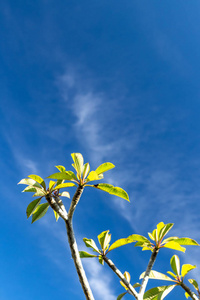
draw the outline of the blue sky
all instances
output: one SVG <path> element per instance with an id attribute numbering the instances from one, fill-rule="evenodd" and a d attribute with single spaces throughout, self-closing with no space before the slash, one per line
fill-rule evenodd
<path id="1" fill-rule="evenodd" d="M 84 193 L 75 215 L 74 224 L 80 249 L 84 249 L 82 237 L 95 238 L 101 232 L 110 228 L 112 241 L 136 233 L 144 235 L 153 230 L 159 221 L 176 223 L 171 234 L 190 237 L 200 241 L 199 203 L 200 197 L 199 179 L 200 175 L 200 118 L 200 95 L 199 80 L 200 76 L 199 1 L 159 1 L 155 0 L 83 1 L 15 1 L 3 0 L 0 4 L 0 92 L 1 104 L 0 108 L 1 124 L 0 128 L 1 180 L 1 248 L 0 294 L 2 300 L 64 299 L 84 299 L 73 265 L 66 240 L 65 227 L 61 220 L 56 223 L 50 210 L 44 218 L 33 224 L 26 217 L 26 208 L 31 199 L 30 193 L 21 194 L 22 186 L 17 186 L 17 182 L 32 173 L 45 177 L 55 172 L 55 165 L 61 164 L 72 170 L 70 153 L 79 151 L 94 169 L 103 162 L 109 161 L 115 164 L 116 168 L 105 174 L 105 180 L 126 190 L 130 197 L 130 202 L 87 188 Z M 123 291 L 118 279 L 106 266 L 102 267 L 97 261 L 88 259 L 84 264 L 96 299 L 114 300 Z M 130 246 L 113 251 L 111 258 L 121 270 L 130 272 L 134 284 L 145 268 L 150 255 Z M 169 261 L 174 251 L 163 250 L 155 266 L 155 270 L 163 272 L 170 270 Z M 199 264 L 199 248 L 188 248 L 184 256 L 180 254 L 182 263 Z M 184 299 L 184 294 L 178 287 L 167 299 Z M 191 273 L 192 278 L 200 279 L 199 268 Z"/>

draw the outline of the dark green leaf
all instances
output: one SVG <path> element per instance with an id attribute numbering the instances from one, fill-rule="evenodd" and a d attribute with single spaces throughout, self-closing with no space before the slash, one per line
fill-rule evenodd
<path id="1" fill-rule="evenodd" d="M 28 205 L 26 212 L 27 216 L 27 218 L 28 218 L 32 215 L 39 204 L 40 204 L 42 197 L 39 198 L 34 200 Z"/>
<path id="2" fill-rule="evenodd" d="M 49 207 L 49 203 L 46 203 L 42 204 L 38 205 L 38 206 L 35 213 L 32 216 L 32 223 L 33 223 L 43 217 L 46 213 Z"/>
<path id="3" fill-rule="evenodd" d="M 128 293 L 126 292 L 121 294 L 117 297 L 117 300 L 121 300 L 124 296 L 125 295 Z"/>
<path id="4" fill-rule="evenodd" d="M 97 257 L 97 255 L 92 255 L 84 251 L 79 251 L 80 258 L 86 258 Z"/>

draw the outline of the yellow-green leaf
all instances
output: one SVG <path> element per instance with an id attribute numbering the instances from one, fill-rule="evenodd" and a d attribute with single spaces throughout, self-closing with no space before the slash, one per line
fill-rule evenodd
<path id="1" fill-rule="evenodd" d="M 55 167 L 61 172 L 65 172 L 66 170 L 64 166 L 59 165 Z"/>
<path id="2" fill-rule="evenodd" d="M 100 254 L 99 257 L 99 263 L 102 265 L 104 265 L 104 261 L 102 256 Z"/>
<path id="3" fill-rule="evenodd" d="M 79 174 L 79 178 L 80 180 L 81 176 L 83 169 L 83 164 L 84 162 L 83 157 L 81 153 L 72 153 L 71 155 L 74 162 L 73 166 L 77 172 L 78 176 Z"/>
<path id="4" fill-rule="evenodd" d="M 180 261 L 178 256 L 176 255 L 175 255 L 171 258 L 170 262 L 170 266 L 171 264 L 172 269 L 177 276 L 180 276 Z"/>
<path id="5" fill-rule="evenodd" d="M 101 178 L 99 176 L 95 171 L 91 171 L 88 176 L 87 178 L 87 182 L 91 181 L 100 180 Z"/>
<path id="6" fill-rule="evenodd" d="M 129 197 L 127 193 L 122 188 L 118 187 L 114 187 L 113 185 L 104 183 L 100 183 L 100 184 L 93 185 L 93 187 L 94 187 L 109 193 L 110 194 L 120 197 L 128 201 L 129 201 Z"/>
<path id="7" fill-rule="evenodd" d="M 55 211 L 53 210 L 55 216 L 56 222 L 57 222 L 59 218 L 59 214 Z"/>
<path id="8" fill-rule="evenodd" d="M 40 198 L 33 200 L 28 206 L 26 211 L 27 217 L 28 218 L 32 215 L 40 203 L 42 198 L 41 196 Z"/>
<path id="9" fill-rule="evenodd" d="M 135 240 L 132 236 L 128 236 L 130 237 L 120 239 L 114 242 L 109 248 L 108 252 L 119 247 L 126 245 L 130 243 L 136 242 L 135 241 Z"/>
<path id="10" fill-rule="evenodd" d="M 188 279 L 188 280 L 194 287 L 198 292 L 199 288 L 197 281 L 196 283 L 196 280 L 192 279 Z"/>
<path id="11" fill-rule="evenodd" d="M 38 205 L 38 206 L 35 213 L 32 216 L 32 223 L 33 223 L 43 217 L 46 213 L 49 207 L 49 203 L 46 203 L 42 204 Z"/>
<path id="12" fill-rule="evenodd" d="M 195 268 L 196 268 L 196 266 L 188 264 L 183 264 L 182 267 L 181 272 L 181 276 L 184 278 L 188 273 L 190 271 Z"/>
<path id="13" fill-rule="evenodd" d="M 29 175 L 28 177 L 34 180 L 38 183 L 46 190 L 46 185 L 44 181 L 40 176 L 32 174 L 33 175 Z"/>
<path id="14" fill-rule="evenodd" d="M 41 187 L 40 184 L 39 184 L 34 180 L 30 178 L 25 178 L 21 180 L 18 184 L 23 184 L 33 186 L 41 188 L 39 187 Z"/>
<path id="15" fill-rule="evenodd" d="M 162 273 L 152 270 L 149 275 L 149 278 L 152 279 L 162 280 L 173 281 L 173 279 L 172 279 L 168 276 Z M 144 271 L 140 276 L 140 279 L 144 277 L 145 273 Z"/>
<path id="16" fill-rule="evenodd" d="M 164 226 L 160 229 L 159 234 L 159 240 L 160 240 L 170 231 L 174 224 L 173 223 L 169 223 L 165 225 L 163 222 Z"/>
<path id="17" fill-rule="evenodd" d="M 111 239 L 111 234 L 109 234 L 109 230 L 105 231 L 98 235 L 98 239 L 100 244 L 103 251 L 107 250 L 108 247 Z"/>
<path id="18" fill-rule="evenodd" d="M 79 251 L 80 258 L 86 258 L 97 257 L 97 255 L 92 255 L 84 251 Z"/>
<path id="19" fill-rule="evenodd" d="M 83 169 L 83 176 L 82 174 L 83 180 L 87 177 L 87 176 L 90 170 L 90 167 L 89 163 L 85 163 L 87 164 L 84 164 Z"/>
<path id="20" fill-rule="evenodd" d="M 171 291 L 175 286 L 176 285 L 172 285 L 168 286 L 161 286 L 153 288 L 147 291 L 144 295 L 143 299 L 146 300 L 159 300 L 164 299 L 159 297 L 163 295 L 161 294 L 166 290 L 171 289 L 168 291 Z"/>
<path id="21" fill-rule="evenodd" d="M 109 162 L 107 162 L 102 164 L 94 171 L 98 174 L 101 174 L 115 167 L 115 165 Z"/>
<path id="22" fill-rule="evenodd" d="M 65 191 L 63 192 L 62 192 L 59 194 L 60 196 L 70 198 L 70 194 L 66 191 Z"/>
<path id="23" fill-rule="evenodd" d="M 56 183 L 55 181 L 50 180 L 49 185 L 49 190 L 51 191 Z"/>
<path id="24" fill-rule="evenodd" d="M 178 244 L 178 243 L 174 241 L 171 241 L 167 243 L 162 247 L 167 248 L 168 248 L 183 252 L 185 252 L 186 249 L 185 248 L 180 246 L 180 244 Z"/>
<path id="25" fill-rule="evenodd" d="M 70 183 L 65 183 L 59 184 L 56 186 L 55 186 L 54 190 L 60 189 L 63 188 L 77 186 L 73 183 L 69 182 Z"/>
<path id="26" fill-rule="evenodd" d="M 83 240 L 86 246 L 91 248 L 95 251 L 99 253 L 99 250 L 96 245 L 94 241 L 95 240 L 84 238 L 83 239 Z"/>
<path id="27" fill-rule="evenodd" d="M 190 238 L 186 238 L 184 237 L 182 238 L 178 238 L 174 241 L 177 243 L 181 245 L 192 245 L 199 246 L 199 244 L 194 240 Z"/>
<path id="28" fill-rule="evenodd" d="M 70 171 L 66 171 L 68 172 L 61 172 L 55 173 L 47 177 L 47 178 L 51 179 L 62 180 L 66 180 L 73 181 L 77 180 L 77 179 L 74 173 Z"/>
<path id="29" fill-rule="evenodd" d="M 124 296 L 125 294 L 126 296 L 127 292 L 125 292 L 121 294 L 117 297 L 117 300 L 121 300 Z"/>

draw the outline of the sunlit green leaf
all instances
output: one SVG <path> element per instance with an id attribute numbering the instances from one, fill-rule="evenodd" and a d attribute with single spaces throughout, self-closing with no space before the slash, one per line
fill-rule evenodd
<path id="1" fill-rule="evenodd" d="M 198 292 L 199 288 L 197 281 L 196 283 L 196 280 L 192 279 L 188 279 L 188 280 L 194 287 Z"/>
<path id="2" fill-rule="evenodd" d="M 91 171 L 88 176 L 87 178 L 87 182 L 91 181 L 100 180 L 101 178 L 99 176 L 95 171 Z"/>
<path id="3" fill-rule="evenodd" d="M 170 262 L 170 266 L 171 264 L 172 269 L 177 276 L 181 275 L 180 274 L 180 261 L 178 256 L 176 255 L 175 255 L 171 258 Z"/>
<path id="4" fill-rule="evenodd" d="M 160 232 L 163 228 L 165 225 L 163 222 L 161 222 L 157 224 L 156 235 L 156 240 L 158 241 L 160 238 Z"/>
<path id="5" fill-rule="evenodd" d="M 125 292 L 121 294 L 117 297 L 117 300 L 121 300 L 124 296 L 125 294 L 126 296 L 127 292 Z"/>
<path id="6" fill-rule="evenodd" d="M 32 174 L 33 175 L 29 175 L 28 177 L 34 180 L 38 183 L 46 190 L 46 185 L 44 181 L 40 176 Z"/>
<path id="7" fill-rule="evenodd" d="M 171 271 L 167 271 L 167 273 L 171 275 L 176 281 L 177 279 L 177 275 L 176 275 L 172 272 Z"/>
<path id="8" fill-rule="evenodd" d="M 140 287 L 142 285 L 140 283 L 136 283 L 132 285 L 134 288 Z"/>
<path id="9" fill-rule="evenodd" d="M 186 291 L 185 293 L 185 297 L 188 299 L 190 296 Z"/>
<path id="10" fill-rule="evenodd" d="M 53 210 L 55 217 L 55 218 L 57 222 L 59 218 L 59 214 L 55 211 Z"/>
<path id="11" fill-rule="evenodd" d="M 90 167 L 89 163 L 85 163 L 87 164 L 84 164 L 83 169 L 83 176 L 82 174 L 83 180 L 87 177 L 87 176 L 90 170 Z"/>
<path id="12" fill-rule="evenodd" d="M 18 184 L 23 184 L 33 186 L 39 187 L 40 188 L 41 187 L 40 184 L 39 184 L 34 180 L 30 178 L 25 178 L 21 180 Z"/>
<path id="13" fill-rule="evenodd" d="M 77 180 L 77 179 L 74 173 L 70 171 L 66 171 L 68 172 L 61 172 L 55 173 L 47 177 L 47 178 L 51 179 L 62 180 L 69 180 L 69 181 L 73 180 Z"/>
<path id="14" fill-rule="evenodd" d="M 190 271 L 195 268 L 196 268 L 196 266 L 188 264 L 183 264 L 182 267 L 181 272 L 181 276 L 184 278 L 188 273 Z"/>
<path id="15" fill-rule="evenodd" d="M 190 238 L 179 238 L 175 240 L 175 242 L 181 245 L 190 245 L 199 246 L 199 244 L 194 240 Z"/>
<path id="16" fill-rule="evenodd" d="M 50 180 L 49 185 L 49 190 L 51 191 L 56 183 L 55 181 Z"/>
<path id="17" fill-rule="evenodd" d="M 131 279 L 129 272 L 125 271 L 123 275 L 124 275 L 124 276 L 128 282 L 129 284 L 130 282 L 130 277 Z M 124 281 L 120 281 L 120 284 L 127 290 L 128 290 L 127 286 L 122 282 Z"/>
<path id="18" fill-rule="evenodd" d="M 27 216 L 28 219 L 32 214 L 33 214 L 39 204 L 40 204 L 42 197 L 39 198 L 34 200 L 28 205 L 26 212 Z"/>
<path id="19" fill-rule="evenodd" d="M 161 239 L 170 231 L 174 224 L 173 223 L 169 223 L 165 225 L 164 225 L 162 229 L 160 230 L 159 235 L 159 241 Z"/>
<path id="20" fill-rule="evenodd" d="M 110 251 L 117 248 L 127 244 L 135 242 L 135 240 L 132 236 L 128 236 L 130 237 L 120 239 L 116 241 L 109 247 L 109 251 Z"/>
<path id="21" fill-rule="evenodd" d="M 40 196 L 38 197 L 43 196 L 45 195 L 45 191 L 42 189 L 40 189 L 38 188 L 33 196 L 33 197 Z"/>
<path id="22" fill-rule="evenodd" d="M 66 191 L 65 191 L 63 192 L 62 192 L 59 194 L 60 196 L 70 198 L 70 194 Z"/>
<path id="23" fill-rule="evenodd" d="M 102 265 L 104 265 L 104 261 L 102 256 L 100 254 L 98 258 L 99 258 L 99 263 Z"/>
<path id="24" fill-rule="evenodd" d="M 79 251 L 80 258 L 86 258 L 97 257 L 97 255 L 92 255 L 84 251 Z"/>
<path id="25" fill-rule="evenodd" d="M 161 286 L 153 288 L 147 291 L 144 295 L 143 299 L 146 300 L 161 300 L 161 298 L 158 298 L 164 291 L 170 289 L 171 286 L 171 288 L 170 292 L 175 286 L 176 285 L 172 285 L 170 286 Z"/>
<path id="26" fill-rule="evenodd" d="M 106 250 L 110 242 L 111 238 L 111 234 L 109 234 L 109 230 L 105 231 L 98 235 L 98 239 L 102 249 L 104 251 Z"/>
<path id="27" fill-rule="evenodd" d="M 95 240 L 84 238 L 83 239 L 83 240 L 86 246 L 91 248 L 95 251 L 99 253 L 99 250 L 96 245 L 94 241 Z"/>
<path id="28" fill-rule="evenodd" d="M 129 201 L 129 197 L 127 193 L 123 189 L 119 187 L 115 187 L 110 184 L 102 183 L 94 185 L 93 184 L 94 187 L 109 193 L 110 194 L 120 197 L 128 201 Z"/>
<path id="29" fill-rule="evenodd" d="M 172 279 L 168 276 L 162 273 L 152 270 L 149 275 L 149 278 L 152 279 L 162 280 L 173 281 L 173 279 Z M 140 276 L 140 279 L 144 277 L 145 273 L 144 271 Z"/>
<path id="30" fill-rule="evenodd" d="M 63 183 L 58 185 L 53 189 L 55 190 L 67 187 L 71 187 L 76 186 L 74 183 L 68 182 L 70 183 Z"/>
<path id="31" fill-rule="evenodd" d="M 155 241 L 155 239 L 153 235 L 151 234 L 153 233 L 148 233 L 149 236 L 151 240 Z"/>
<path id="32" fill-rule="evenodd" d="M 115 167 L 115 165 L 111 164 L 113 163 L 107 162 L 102 164 L 94 171 L 98 174 L 101 174 Z"/>
<path id="33" fill-rule="evenodd" d="M 32 223 L 33 223 L 43 217 L 46 213 L 49 207 L 49 203 L 46 203 L 38 205 L 36 212 L 32 215 Z"/>
<path id="34" fill-rule="evenodd" d="M 158 300 L 162 300 L 174 289 L 175 285 L 171 285 L 169 286 L 162 292 L 158 295 Z"/>
<path id="35" fill-rule="evenodd" d="M 145 237 L 141 235 L 135 234 L 130 235 L 128 238 L 131 238 L 136 241 L 145 243 L 150 244 L 150 241 Z"/>
<path id="36" fill-rule="evenodd" d="M 61 172 L 65 172 L 66 170 L 64 166 L 59 165 L 55 167 Z"/>
<path id="37" fill-rule="evenodd" d="M 80 180 L 81 176 L 83 169 L 83 161 L 84 163 L 83 157 L 81 153 L 72 153 L 71 155 L 74 162 L 73 166 L 77 172 L 78 176 L 79 174 L 79 178 Z"/>
<path id="38" fill-rule="evenodd" d="M 179 244 L 174 241 L 171 241 L 167 243 L 162 247 L 166 248 L 173 249 L 178 251 L 185 252 L 186 249 L 185 248 L 180 246 L 180 244 Z"/>
<path id="39" fill-rule="evenodd" d="M 33 186 L 28 186 L 21 192 L 36 192 L 37 190 L 37 188 Z"/>

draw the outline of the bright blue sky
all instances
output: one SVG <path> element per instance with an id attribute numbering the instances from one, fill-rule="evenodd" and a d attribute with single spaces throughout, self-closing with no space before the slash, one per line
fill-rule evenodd
<path id="1" fill-rule="evenodd" d="M 55 223 L 53 215 L 50 211 L 45 218 L 33 224 L 26 220 L 26 208 L 31 199 L 30 194 L 21 194 L 22 186 L 17 186 L 17 182 L 32 173 L 45 177 L 56 171 L 55 165 L 62 164 L 71 169 L 71 152 L 81 152 L 94 169 L 103 162 L 110 161 L 117 167 L 105 175 L 106 181 L 122 187 L 129 193 L 131 203 L 95 190 L 85 190 L 74 219 L 80 249 L 84 249 L 82 237 L 95 238 L 101 232 L 110 228 L 113 241 L 134 233 L 145 234 L 153 230 L 158 222 L 175 222 L 172 235 L 187 236 L 200 241 L 199 203 L 200 151 L 200 90 L 199 86 L 200 70 L 200 3 L 196 0 L 159 1 L 155 0 L 83 1 L 24 1 L 7 1 L 0 2 L 0 73 L 1 125 L 0 129 L 1 141 L 0 147 L 1 161 L 1 242 L 0 295 L 3 300 L 84 299 L 70 256 L 63 221 Z M 105 266 L 103 267 L 94 260 L 86 260 L 86 269 L 96 300 L 113 300 L 124 290 L 118 283 L 118 278 Z M 110 256 L 122 272 L 129 271 L 132 276 L 132 283 L 138 281 L 138 277 L 144 270 L 150 254 L 128 246 L 114 252 Z M 170 271 L 169 258 L 176 252 L 168 250 L 162 252 L 154 268 L 159 271 Z M 185 255 L 179 255 L 184 263 L 199 264 L 199 249 L 188 248 Z M 166 299 L 184 299 L 183 291 L 178 289 Z M 200 273 L 198 269 L 190 275 L 198 280 Z"/>

